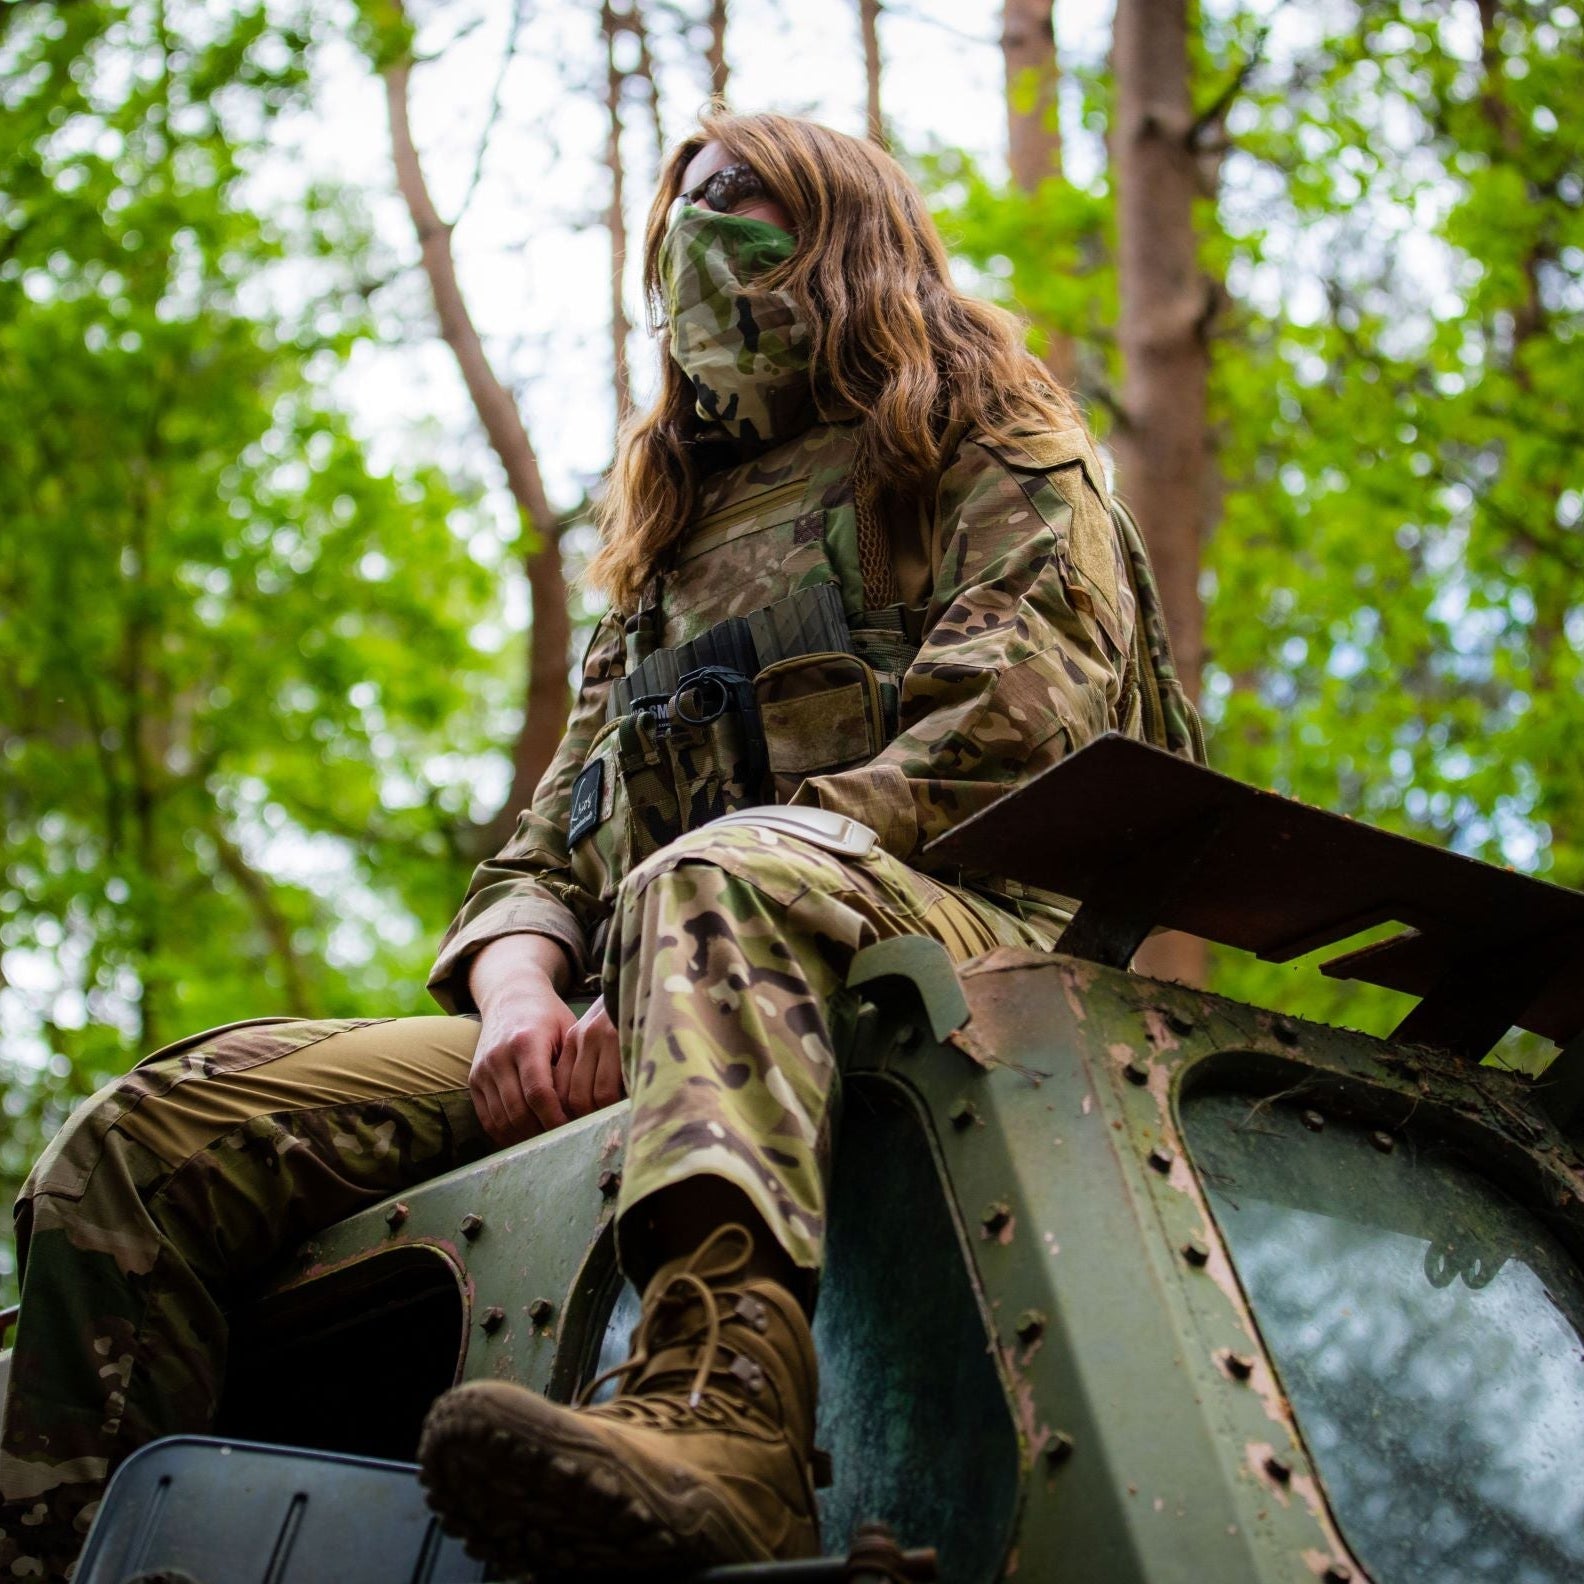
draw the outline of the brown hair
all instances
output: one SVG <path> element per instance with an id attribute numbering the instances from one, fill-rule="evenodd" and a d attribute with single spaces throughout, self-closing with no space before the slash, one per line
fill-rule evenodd
<path id="1" fill-rule="evenodd" d="M 707 142 L 718 142 L 733 159 L 748 163 L 790 215 L 798 247 L 763 283 L 792 296 L 812 325 L 811 375 L 822 401 L 863 413 L 856 464 L 878 494 L 925 499 L 935 488 L 948 438 L 976 432 L 1005 442 L 1016 429 L 1066 427 L 1077 421 L 1076 409 L 1025 346 L 1023 328 L 1009 313 L 959 291 L 951 281 L 946 252 L 917 187 L 894 159 L 874 145 L 814 123 L 775 114 L 736 115 L 717 110 L 673 151 L 665 164 L 647 224 L 643 276 L 651 327 L 661 333 L 662 371 L 659 397 L 647 411 L 628 418 L 619 435 L 612 478 L 599 512 L 604 541 L 585 576 L 620 608 L 631 609 L 660 557 L 688 525 L 695 491 L 693 449 L 701 428 L 691 384 L 667 352 L 658 265 L 669 213 L 687 164 Z"/>

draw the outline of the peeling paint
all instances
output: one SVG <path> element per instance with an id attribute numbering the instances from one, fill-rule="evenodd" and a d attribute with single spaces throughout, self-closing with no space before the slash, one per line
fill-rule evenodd
<path id="1" fill-rule="evenodd" d="M 1124 1042 L 1114 1042 L 1107 1046 L 1107 1053 L 1112 1059 L 1120 1064 L 1124 1065 L 1133 1060 L 1135 1053 L 1132 1047 Z"/>
<path id="2" fill-rule="evenodd" d="M 1329 1516 L 1322 1496 L 1316 1481 L 1312 1476 L 1299 1473 L 1295 1471 L 1289 1483 L 1289 1488 L 1300 1497 L 1311 1514 L 1325 1529 L 1330 1530 Z"/>
<path id="3" fill-rule="evenodd" d="M 1098 964 L 1081 959 L 1073 958 L 1062 963 L 1061 971 L 1064 977 L 1081 993 L 1087 993 L 1095 984 L 1101 975 L 1102 969 Z"/>
<path id="4" fill-rule="evenodd" d="M 1156 1103 L 1160 1120 L 1160 1139 L 1177 1151 L 1165 1185 L 1190 1200 L 1199 1213 L 1203 1241 L 1211 1257 L 1196 1275 L 1208 1275 L 1228 1302 L 1237 1323 L 1247 1337 L 1254 1366 L 1247 1381 L 1238 1383 L 1257 1395 L 1268 1419 L 1283 1430 L 1290 1445 L 1297 1447 L 1299 1439 L 1291 1409 L 1268 1360 L 1241 1287 L 1220 1236 L 1201 1185 L 1189 1162 L 1172 1110 L 1172 1085 L 1177 1061 L 1150 1061 L 1146 1090 Z M 1295 1492 L 1335 1548 L 1337 1561 L 1348 1555 L 1313 1477 L 1296 1473 L 1283 1487 L 1264 1470 L 1265 1457 L 1275 1455 L 1272 1444 L 1250 1444 L 1249 1450 L 1256 1478 L 1286 1506 Z M 1151 1045 L 1161 1054 L 1182 1048 L 1160 1010 L 1146 1006 L 1140 1010 Z M 1135 1053 L 1118 1041 L 1107 1047 L 1107 1055 L 1125 1064 Z"/>
<path id="5" fill-rule="evenodd" d="M 1329 1568 L 1336 1566 L 1348 1566 L 1360 1584 L 1369 1584 L 1343 1554 L 1328 1554 L 1313 1548 L 1307 1548 L 1301 1554 L 1301 1559 L 1306 1567 L 1315 1575 L 1323 1578 Z"/>
<path id="6" fill-rule="evenodd" d="M 1051 1435 L 1050 1427 L 1039 1422 L 1032 1383 L 1024 1376 L 1013 1346 L 997 1344 L 997 1350 L 1009 1385 L 1015 1420 L 1020 1438 L 1027 1450 L 1030 1463 L 1038 1457 Z"/>
<path id="7" fill-rule="evenodd" d="M 1081 1024 L 1087 1020 L 1087 1010 L 1070 974 L 1064 969 L 1060 975 L 1060 981 L 1064 997 L 1075 1022 Z"/>
<path id="8" fill-rule="evenodd" d="M 1143 1008 L 1142 1016 L 1149 1041 L 1157 1051 L 1164 1053 L 1180 1049 L 1180 1041 L 1170 1028 L 1163 1013 L 1156 1007 Z"/>
<path id="9" fill-rule="evenodd" d="M 1290 1505 L 1289 1489 L 1271 1476 L 1266 1467 L 1267 1461 L 1277 1455 L 1273 1444 L 1265 1442 L 1248 1442 L 1245 1447 L 1246 1459 L 1258 1482 L 1273 1494 L 1284 1508 Z"/>
<path id="10" fill-rule="evenodd" d="M 1092 1113 L 1094 1103 L 1092 1094 L 1086 1094 L 1082 1097 L 1081 1108 L 1082 1114 L 1086 1116 Z"/>

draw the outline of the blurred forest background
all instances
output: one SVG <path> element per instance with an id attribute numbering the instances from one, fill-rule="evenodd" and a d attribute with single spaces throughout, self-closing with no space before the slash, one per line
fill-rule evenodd
<path id="1" fill-rule="evenodd" d="M 1573 5 L 1524 0 L 1065 0 L 986 0 L 45 0 L 0 6 L 0 793 L 6 860 L 0 887 L 0 1191 L 9 1194 L 75 1101 L 158 1043 L 245 1015 L 419 1012 L 425 966 L 477 858 L 500 842 L 556 740 L 589 607 L 574 588 L 618 412 L 654 384 L 634 259 L 659 155 L 715 93 L 737 106 L 807 113 L 886 142 L 924 184 L 964 282 L 1026 315 L 1033 346 L 1080 396 L 1154 548 L 1182 668 L 1199 696 L 1220 770 L 1573 886 L 1584 882 L 1584 549 L 1584 157 L 1584 29 Z M 1234 957 L 1177 960 L 1227 992 L 1379 1030 L 1395 1021 L 1392 999 Z"/>

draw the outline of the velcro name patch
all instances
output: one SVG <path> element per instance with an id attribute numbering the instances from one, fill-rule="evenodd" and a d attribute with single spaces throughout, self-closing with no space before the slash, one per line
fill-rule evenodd
<path id="1" fill-rule="evenodd" d="M 568 833 L 569 846 L 574 846 L 598 826 L 601 819 L 604 759 L 596 759 L 582 770 L 575 779 L 572 788 Z"/>

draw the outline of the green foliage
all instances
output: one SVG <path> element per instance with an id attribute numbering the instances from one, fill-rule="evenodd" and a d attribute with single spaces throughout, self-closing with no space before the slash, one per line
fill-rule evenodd
<path id="1" fill-rule="evenodd" d="M 79 3 L 12 9 L 0 46 L 0 402 L 0 765 L 7 854 L 0 903 L 6 1128 L 0 1143 L 0 1185 L 11 1189 L 67 1106 L 145 1049 L 193 1029 L 269 1011 L 315 1014 L 418 1010 L 424 967 L 466 872 L 470 755 L 483 755 L 496 661 L 469 642 L 497 581 L 466 549 L 473 508 L 432 466 L 376 471 L 330 394 L 345 355 L 368 329 L 357 285 L 373 268 L 365 220 L 346 195 L 310 193 L 289 223 L 258 210 L 247 181 L 275 117 L 305 94 L 312 19 L 276 4 Z"/>
<path id="2" fill-rule="evenodd" d="M 1213 422 L 1223 497 L 1204 576 L 1209 661 L 1203 681 L 1214 763 L 1239 777 L 1481 857 L 1531 868 L 1565 884 L 1584 884 L 1579 759 L 1567 750 L 1584 728 L 1584 506 L 1576 464 L 1584 370 L 1575 345 L 1584 311 L 1584 131 L 1572 109 L 1584 91 L 1584 40 L 1574 8 L 1540 3 L 1504 6 L 1488 39 L 1473 0 L 1368 0 L 1281 29 L 1265 7 L 1207 7 L 1196 46 L 1197 104 L 1226 109 L 1232 148 L 1220 159 L 1212 139 L 1202 166 L 1219 184 L 1201 212 L 1204 267 L 1227 291 L 1213 339 Z M 926 168 L 956 247 L 1035 322 L 1079 337 L 1084 390 L 1102 433 L 1113 410 L 1115 295 L 1107 190 L 1050 182 L 1033 197 L 998 189 L 949 152 Z M 1216 985 L 1234 995 L 1376 1030 L 1390 1028 L 1406 1002 L 1225 955 L 1216 962 Z M 1105 84 L 1084 85 L 1089 133 L 1105 134 Z"/>
<path id="3" fill-rule="evenodd" d="M 469 867 L 477 775 L 500 745 L 509 678 L 489 643 L 499 578 L 473 492 L 420 462 L 375 468 L 333 394 L 347 355 L 372 333 L 365 293 L 388 270 L 354 196 L 310 189 L 266 204 L 255 176 L 281 114 L 311 102 L 318 36 L 335 30 L 379 64 L 409 53 L 411 29 L 391 0 L 67 0 L 0 8 L 0 574 L 0 806 L 7 846 L 0 900 L 0 1188 L 13 1186 L 71 1103 L 156 1041 L 249 1013 L 419 1010 L 422 971 Z M 1222 2 L 1203 8 L 1195 50 L 1196 103 L 1204 108 L 1202 262 L 1225 292 L 1213 330 L 1213 422 L 1223 497 L 1204 575 L 1209 660 L 1202 683 L 1215 763 L 1237 776 L 1458 849 L 1584 884 L 1584 805 L 1575 745 L 1584 729 L 1584 490 L 1575 464 L 1583 408 L 1584 30 L 1573 6 L 1512 0 L 1485 35 L 1475 0 L 1341 0 L 1322 8 Z M 1073 337 L 1091 418 L 1104 435 L 1117 408 L 1115 217 L 1107 173 L 1013 192 L 949 147 L 918 162 L 960 267 L 1048 335 Z M 1399 1000 L 1225 956 L 1216 983 L 1231 994 L 1377 1030 L 1391 1026 Z M 1104 151 L 1111 83 L 1085 73 L 1067 147 Z"/>
<path id="4" fill-rule="evenodd" d="M 1115 271 L 1109 263 L 1114 249 L 1114 216 L 1110 194 L 1102 187 L 1092 192 L 1054 175 L 1031 194 L 987 178 L 977 163 L 961 149 L 935 151 L 916 162 L 916 173 L 934 200 L 935 215 L 954 257 L 976 270 L 976 288 L 988 297 L 1017 308 L 1032 324 L 1031 346 L 1040 352 L 1051 334 L 1075 340 L 1087 367 L 1105 372 L 1089 383 L 1110 377 L 1116 311 Z"/>

